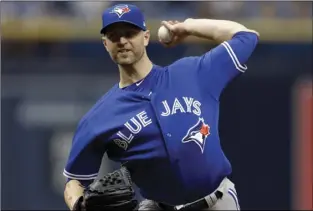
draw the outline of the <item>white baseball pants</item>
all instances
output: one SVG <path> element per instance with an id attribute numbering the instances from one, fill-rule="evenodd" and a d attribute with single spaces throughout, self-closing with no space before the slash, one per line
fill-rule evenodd
<path id="1" fill-rule="evenodd" d="M 227 178 L 225 178 L 221 183 L 219 188 L 217 189 L 223 189 L 223 197 L 216 202 L 215 205 L 210 208 L 204 210 L 240 210 L 239 200 L 238 199 L 237 194 L 234 183 Z M 158 210 L 162 211 L 163 209 L 159 207 L 157 202 L 151 200 L 145 199 L 139 205 L 139 206 L 138 210 L 141 211 L 145 210 L 146 211 L 158 211 Z"/>

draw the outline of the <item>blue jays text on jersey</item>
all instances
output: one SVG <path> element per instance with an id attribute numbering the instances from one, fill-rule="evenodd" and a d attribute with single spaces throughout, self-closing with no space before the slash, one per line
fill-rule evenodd
<path id="1" fill-rule="evenodd" d="M 150 73 L 141 81 L 122 89 L 116 85 L 104 95 L 88 113 L 81 119 L 74 137 L 68 161 L 64 171 L 66 177 L 83 181 L 89 181 L 96 178 L 104 152 L 112 160 L 123 163 L 129 168 L 133 180 L 139 188 L 143 197 L 172 205 L 183 204 L 198 199 L 214 191 L 222 180 L 231 173 L 231 166 L 221 147 L 218 132 L 219 96 L 226 85 L 235 77 L 247 69 L 245 64 L 257 45 L 258 37 L 254 33 L 244 32 L 239 32 L 230 40 L 223 43 L 201 56 L 183 58 L 166 67 L 154 66 Z"/>

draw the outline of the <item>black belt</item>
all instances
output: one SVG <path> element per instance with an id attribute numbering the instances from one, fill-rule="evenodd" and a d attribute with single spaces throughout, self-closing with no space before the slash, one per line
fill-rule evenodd
<path id="1" fill-rule="evenodd" d="M 159 207 L 163 209 L 164 210 L 177 210 L 186 211 L 206 209 L 209 208 L 216 203 L 216 201 L 212 201 L 211 205 L 209 204 L 205 198 L 209 197 L 212 198 L 212 196 L 215 196 L 214 199 L 210 199 L 212 200 L 216 199 L 217 200 L 222 198 L 223 194 L 221 191 L 215 191 L 215 192 L 206 197 L 200 199 L 193 202 L 189 203 L 186 204 L 181 207 L 177 208 L 178 206 L 167 205 L 167 204 L 162 203 L 158 203 Z"/>

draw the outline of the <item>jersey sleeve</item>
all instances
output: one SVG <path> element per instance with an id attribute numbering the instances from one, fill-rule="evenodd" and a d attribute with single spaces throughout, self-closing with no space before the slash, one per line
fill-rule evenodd
<path id="1" fill-rule="evenodd" d="M 214 98 L 218 100 L 220 95 L 222 91 L 229 82 L 235 77 L 240 74 L 245 72 L 247 69 L 246 63 L 253 52 L 258 42 L 258 37 L 255 33 L 249 32 L 239 32 L 234 35 L 232 39 L 228 41 L 225 41 L 202 56 L 199 57 L 199 61 L 197 67 L 197 77 L 201 84 L 203 85 L 204 89 L 212 94 Z"/>
<path id="2" fill-rule="evenodd" d="M 81 181 L 93 180 L 97 177 L 105 150 L 104 146 L 99 143 L 101 143 L 97 138 L 93 132 L 92 128 L 90 128 L 87 121 L 82 121 L 78 126 L 73 138 L 72 145 L 66 165 L 64 170 L 63 175 L 69 179 L 73 179 Z"/>

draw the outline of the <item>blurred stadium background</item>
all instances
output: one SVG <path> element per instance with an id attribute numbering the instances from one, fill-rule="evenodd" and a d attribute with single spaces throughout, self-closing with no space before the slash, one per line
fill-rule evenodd
<path id="1" fill-rule="evenodd" d="M 230 84 L 223 94 L 220 121 L 220 128 L 222 144 L 234 167 L 232 178 L 236 183 L 241 203 L 242 209 L 312 209 L 313 124 L 312 73 L 312 2 L 237 2 L 233 1 L 199 2 L 176 2 L 133 2 L 144 10 L 147 18 L 147 26 L 151 29 L 153 37 L 148 49 L 149 57 L 157 64 L 166 65 L 183 56 L 198 55 L 212 48 L 212 44 L 203 40 L 189 39 L 183 44 L 171 49 L 165 49 L 157 42 L 155 34 L 161 20 L 175 19 L 182 20 L 189 17 L 229 19 L 238 21 L 260 32 L 262 40 L 248 63 L 249 70 L 239 79 Z M 2 209 L 24 210 L 39 210 L 66 209 L 63 199 L 63 188 L 65 180 L 61 173 L 67 158 L 73 132 L 79 119 L 102 94 L 112 85 L 117 82 L 118 76 L 116 68 L 103 48 L 100 37 L 101 13 L 104 8 L 116 2 L 94 2 L 88 1 L 66 2 L 54 1 L 38 2 L 1 2 L 1 132 L 2 148 L 1 195 Z M 104 173 L 116 168 L 116 164 L 110 162 L 104 157 L 101 172 Z"/>

